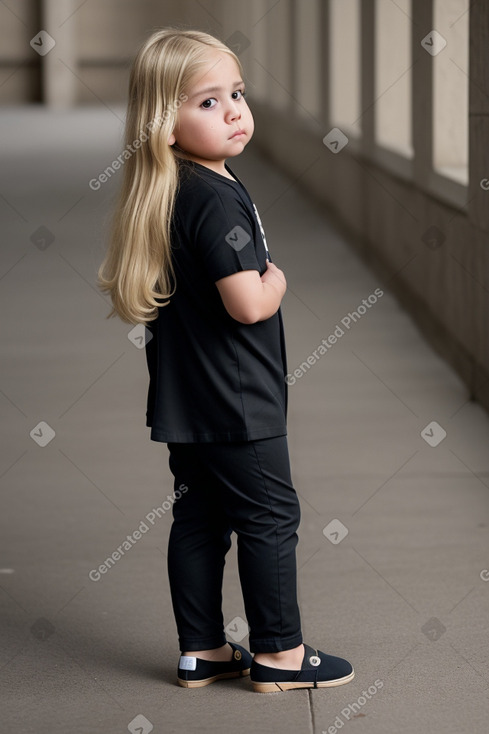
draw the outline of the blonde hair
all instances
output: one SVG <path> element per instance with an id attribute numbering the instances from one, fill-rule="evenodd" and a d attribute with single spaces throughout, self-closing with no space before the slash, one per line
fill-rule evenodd
<path id="1" fill-rule="evenodd" d="M 99 286 L 103 292 L 110 294 L 113 308 L 107 317 L 117 315 L 127 323 L 146 323 L 157 318 L 158 307 L 167 305 L 175 289 L 171 252 L 171 222 L 178 183 L 178 159 L 186 157 L 176 144 L 170 147 L 168 140 L 176 125 L 178 109 L 187 98 L 186 89 L 191 79 L 207 60 L 210 49 L 226 52 L 234 58 L 241 73 L 243 69 L 236 55 L 223 43 L 211 35 L 200 31 L 166 28 L 153 33 L 141 47 L 131 67 L 125 133 L 123 179 L 111 220 L 108 251 L 98 273 Z"/>

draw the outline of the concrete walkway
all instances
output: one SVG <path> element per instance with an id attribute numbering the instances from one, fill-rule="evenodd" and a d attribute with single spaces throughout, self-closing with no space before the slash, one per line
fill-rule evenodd
<path id="1" fill-rule="evenodd" d="M 489 420 L 452 371 L 434 353 L 382 283 L 361 264 L 324 214 L 251 148 L 233 166 L 249 188 L 261 214 L 273 259 L 286 272 L 289 288 L 283 306 L 287 335 L 290 384 L 289 443 L 294 481 L 302 504 L 299 552 L 299 587 L 305 640 L 317 648 L 349 658 L 357 671 L 355 681 L 337 689 L 254 695 L 248 681 L 223 681 L 193 692 L 174 685 L 178 650 L 166 574 L 166 545 L 171 518 L 166 499 L 173 489 L 165 445 L 150 442 L 144 423 L 147 377 L 144 353 L 126 325 L 106 318 L 107 300 L 95 289 L 95 271 L 101 259 L 109 207 L 121 172 L 94 190 L 89 185 L 121 151 L 122 110 L 89 110 L 57 114 L 35 109 L 4 111 L 0 209 L 3 234 L 0 291 L 2 317 L 2 453 L 0 467 L 0 587 L 1 625 L 0 678 L 2 730 L 21 734 L 159 732 L 406 734 L 481 734 L 487 731 L 489 668 Z M 230 639 L 248 642 L 233 545 L 226 568 L 224 611 Z M 129 536 L 131 546 L 105 574 L 92 574 Z"/>

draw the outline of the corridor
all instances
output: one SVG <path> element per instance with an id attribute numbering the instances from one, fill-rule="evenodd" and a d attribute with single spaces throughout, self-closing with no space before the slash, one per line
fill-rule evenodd
<path id="1" fill-rule="evenodd" d="M 489 380 L 487 267 L 489 222 L 489 79 L 485 53 L 489 6 L 464 0 L 251 0 L 138 1 L 8 0 L 0 3 L 1 245 L 0 261 L 2 450 L 0 456 L 0 685 L 2 730 L 28 734 L 206 733 L 213 734 L 485 734 L 489 717 Z M 256 132 L 243 154 L 226 162 L 247 187 L 260 215 L 272 260 L 286 275 L 288 288 L 281 305 L 287 346 L 288 438 L 293 482 L 302 504 L 296 565 L 304 641 L 322 651 L 349 659 L 355 668 L 355 680 L 339 687 L 258 695 L 248 679 L 224 680 L 193 690 L 175 685 L 179 650 L 167 572 L 167 547 L 175 497 L 166 444 L 151 441 L 145 420 L 148 379 L 144 328 L 108 318 L 109 300 L 97 287 L 97 271 L 106 249 L 110 218 L 122 177 L 128 69 L 140 43 L 156 28 L 171 24 L 214 33 L 236 51 L 243 65 Z M 224 573 L 223 608 L 227 640 L 249 647 L 248 627 L 238 575 L 235 534 Z"/>
<path id="2" fill-rule="evenodd" d="M 174 686 L 178 652 L 166 572 L 166 545 L 171 516 L 169 499 L 173 489 L 165 445 L 151 442 L 144 421 L 147 373 L 141 340 L 128 338 L 132 327 L 105 318 L 109 305 L 95 288 L 95 273 L 103 248 L 103 231 L 116 180 L 93 192 L 88 182 L 113 159 L 120 147 L 121 109 L 50 113 L 42 109 L 25 114 L 19 109 L 2 115 L 9 131 L 1 189 L 10 193 L 2 211 L 5 231 L 1 288 L 3 323 L 2 567 L 1 571 L 3 719 L 23 733 L 121 731 L 140 713 L 159 731 L 219 732 L 319 732 L 360 727 L 365 734 L 428 732 L 484 732 L 487 720 L 488 486 L 489 419 L 483 408 L 469 399 L 466 388 L 428 344 L 389 291 L 389 284 L 367 270 L 326 215 L 289 179 L 251 148 L 232 167 L 254 195 L 272 256 L 289 278 L 283 307 L 289 364 L 289 443 L 293 478 L 303 506 L 298 550 L 299 588 L 305 639 L 353 661 L 357 676 L 351 684 L 328 690 L 265 695 L 253 694 L 247 682 L 224 681 L 193 691 Z M 233 546 L 225 570 L 224 609 L 229 638 L 246 644 L 246 624 Z M 108 567 L 105 562 L 129 535 L 131 548 Z M 324 340 L 328 346 L 322 355 L 316 350 Z M 306 362 L 316 349 L 315 363 Z M 50 234 L 35 235 L 44 226 Z"/>

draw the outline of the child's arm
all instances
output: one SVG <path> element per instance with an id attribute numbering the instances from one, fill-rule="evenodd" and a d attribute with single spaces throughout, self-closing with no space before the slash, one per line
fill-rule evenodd
<path id="1" fill-rule="evenodd" d="M 244 270 L 218 280 L 216 284 L 220 293 L 224 306 L 231 317 L 244 324 L 252 324 L 269 318 L 277 312 L 287 287 L 286 280 L 283 272 L 267 259 L 267 269 L 261 277 L 257 270 Z"/>

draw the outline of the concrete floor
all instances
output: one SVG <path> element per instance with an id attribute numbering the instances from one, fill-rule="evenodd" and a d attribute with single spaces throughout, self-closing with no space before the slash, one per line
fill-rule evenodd
<path id="1" fill-rule="evenodd" d="M 105 318 L 108 303 L 93 285 L 119 173 L 95 192 L 88 185 L 121 151 L 122 110 L 97 109 L 57 114 L 35 109 L 4 111 L 0 209 L 3 235 L 0 291 L 3 364 L 0 400 L 2 408 L 0 601 L 2 621 L 0 676 L 2 730 L 21 734 L 146 732 L 323 733 L 389 734 L 486 732 L 488 715 L 489 585 L 489 418 L 468 396 L 465 387 L 423 339 L 382 283 L 362 265 L 326 217 L 298 188 L 258 156 L 253 146 L 233 165 L 252 193 L 265 226 L 273 259 L 287 274 L 289 289 L 283 304 L 290 373 L 336 330 L 337 342 L 290 387 L 289 442 L 294 481 L 303 505 L 298 553 L 299 587 L 305 640 L 319 649 L 351 659 L 356 671 L 355 681 L 337 689 L 254 695 L 247 680 L 220 682 L 193 692 L 174 685 L 178 651 L 166 573 L 166 542 L 171 519 L 167 511 L 98 582 L 88 577 L 173 491 L 165 444 L 150 443 L 144 420 L 147 379 L 144 353 L 128 339 L 129 326 Z M 241 639 L 244 615 L 233 546 L 226 568 L 224 614 L 231 638 Z M 352 314 L 378 287 L 384 292 L 363 314 Z"/>

